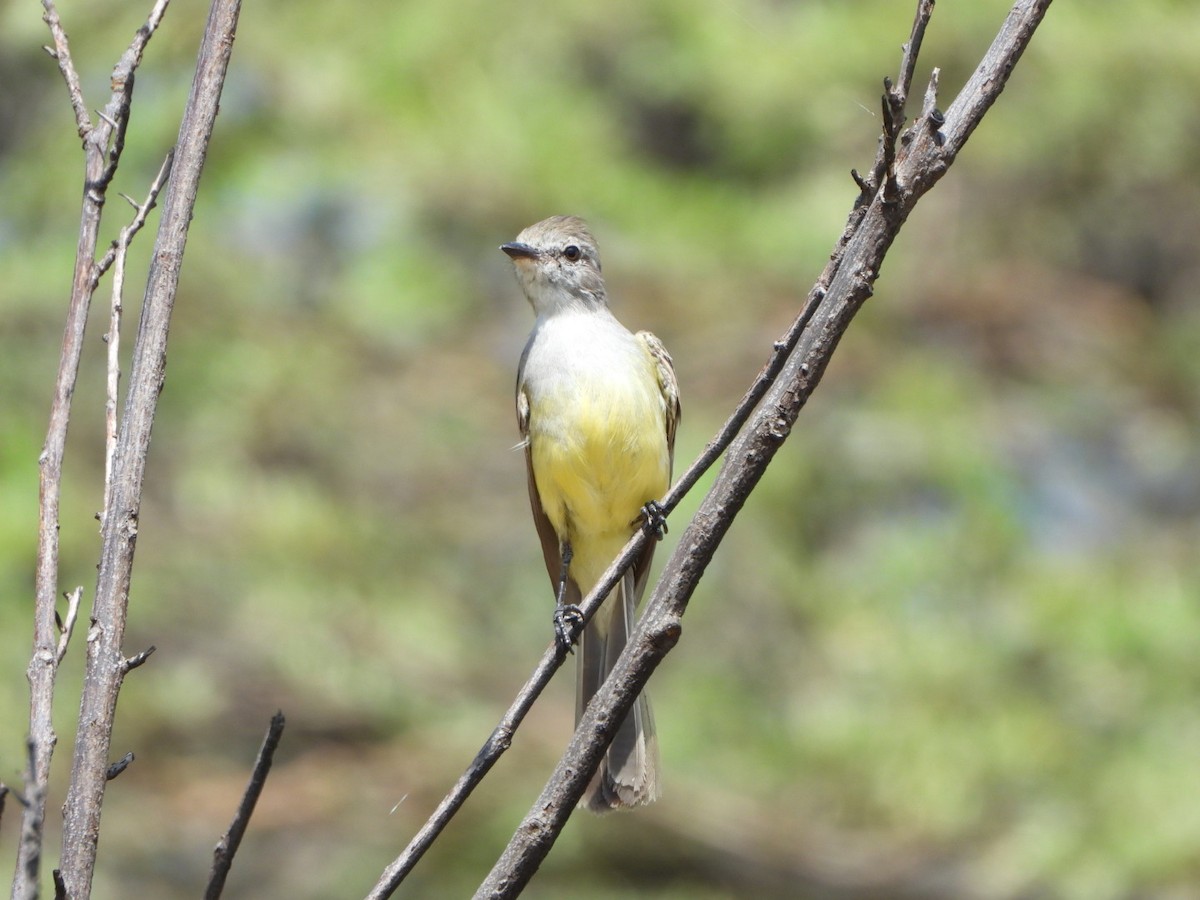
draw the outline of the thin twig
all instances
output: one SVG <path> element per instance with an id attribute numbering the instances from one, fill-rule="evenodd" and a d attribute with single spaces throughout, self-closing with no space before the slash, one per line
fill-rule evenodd
<path id="1" fill-rule="evenodd" d="M 98 182 L 102 190 L 109 184 L 116 171 L 124 146 L 130 111 L 136 71 L 140 63 L 146 46 L 161 22 L 171 0 L 156 0 L 145 22 L 136 32 L 130 44 L 114 68 L 111 79 L 112 93 L 106 108 L 98 113 L 105 125 L 104 129 L 97 128 L 92 137 L 98 148 L 107 148 L 107 162 Z"/>
<path id="2" fill-rule="evenodd" d="M 112 781 L 125 771 L 128 767 L 135 759 L 135 754 L 131 751 L 126 753 L 123 757 L 108 767 L 106 773 L 106 781 Z"/>
<path id="3" fill-rule="evenodd" d="M 906 104 L 925 32 L 933 12 L 935 0 L 919 0 L 918 6 L 908 42 L 904 45 L 898 80 L 896 87 L 897 95 L 901 108 Z"/>
<path id="4" fill-rule="evenodd" d="M 221 895 L 229 871 L 272 766 L 274 754 L 280 742 L 285 724 L 285 716 L 279 710 L 272 718 L 257 757 L 250 779 L 231 824 L 214 849 L 214 860 L 204 900 L 217 900 Z"/>
<path id="5" fill-rule="evenodd" d="M 144 226 L 149 213 L 157 206 L 157 198 L 170 175 L 175 152 L 173 147 L 167 154 L 148 192 L 146 201 L 140 205 L 125 195 L 120 195 L 136 209 L 135 215 L 126 228 L 130 229 L 129 240 Z M 120 238 L 114 239 L 105 253 L 95 264 L 93 287 L 115 262 Z"/>
<path id="6" fill-rule="evenodd" d="M 880 137 L 876 158 L 870 174 L 865 179 L 851 171 L 861 190 L 859 201 L 860 210 L 894 173 L 896 146 L 904 120 L 904 113 L 924 35 L 933 12 L 935 0 L 919 0 L 909 38 L 904 45 L 897 83 L 893 83 L 889 77 L 884 79 L 884 93 L 881 99 L 883 122 L 883 132 Z"/>
<path id="7" fill-rule="evenodd" d="M 157 649 L 155 645 L 151 645 L 144 650 L 124 660 L 122 666 L 126 674 L 131 671 L 140 667 L 155 653 Z"/>
<path id="8" fill-rule="evenodd" d="M 43 20 L 49 27 L 54 44 L 53 48 L 45 48 L 56 61 L 67 86 L 70 100 L 75 116 L 78 134 L 84 141 L 92 130 L 92 126 L 82 91 L 81 83 L 71 57 L 68 38 L 63 27 L 53 0 L 41 0 L 44 9 Z"/>
<path id="9" fill-rule="evenodd" d="M 118 239 L 119 249 L 115 255 L 110 306 L 110 318 L 109 329 L 104 338 L 107 344 L 107 362 L 105 416 L 105 456 L 104 487 L 100 516 L 100 529 L 103 533 L 105 515 L 109 505 L 118 427 L 117 403 L 120 375 L 120 331 L 125 262 L 128 246 L 127 231 L 123 228 Z"/>
<path id="10" fill-rule="evenodd" d="M 120 329 L 123 306 L 123 293 L 125 266 L 128 249 L 133 238 L 142 228 L 151 210 L 155 207 L 157 198 L 169 175 L 174 153 L 172 149 L 167 155 L 149 189 L 146 200 L 140 205 L 130 200 L 135 208 L 134 219 L 122 228 L 106 254 L 98 263 L 94 271 L 94 279 L 98 281 L 110 263 L 113 267 L 109 329 L 105 337 L 107 345 L 107 365 L 105 423 L 105 471 L 101 519 L 101 532 L 103 528 L 104 509 L 107 511 L 110 498 L 118 427 L 117 400 L 120 375 Z"/>
<path id="11" fill-rule="evenodd" d="M 896 161 L 896 196 L 890 200 L 879 193 L 859 218 L 825 295 L 779 377 L 748 424 L 731 445 L 723 468 L 673 552 L 636 628 L 608 680 L 587 707 L 570 744 L 543 791 L 513 835 L 507 848 L 475 896 L 492 900 L 517 896 L 543 861 L 582 794 L 606 746 L 659 662 L 680 638 L 682 615 L 701 576 L 738 512 L 789 433 L 851 320 L 871 293 L 884 257 L 917 201 L 942 177 L 983 115 L 1003 90 L 1007 79 L 1048 8 L 1052 0 L 1018 0 L 984 60 L 946 114 L 944 130 L 915 127 Z"/>
<path id="12" fill-rule="evenodd" d="M 83 587 L 78 585 L 75 590 L 66 595 L 68 605 L 66 617 L 60 626 L 60 634 L 55 656 L 55 665 L 60 664 L 65 656 L 77 621 L 79 607 L 81 602 Z"/>
<path id="13" fill-rule="evenodd" d="M 936 67 L 932 69 L 930 79 L 924 97 L 922 111 L 922 117 L 927 118 L 937 113 L 943 122 L 938 122 L 938 128 L 944 121 L 944 116 L 940 116 L 936 106 L 940 75 L 940 69 Z"/>

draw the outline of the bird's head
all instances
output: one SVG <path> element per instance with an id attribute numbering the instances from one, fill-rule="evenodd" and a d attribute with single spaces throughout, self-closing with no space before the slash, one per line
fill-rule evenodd
<path id="1" fill-rule="evenodd" d="M 606 304 L 604 284 L 596 244 L 584 220 L 572 216 L 554 216 L 525 228 L 513 242 L 504 244 L 499 248 L 513 260 L 518 280 L 538 316 L 580 304 L 589 307 Z"/>

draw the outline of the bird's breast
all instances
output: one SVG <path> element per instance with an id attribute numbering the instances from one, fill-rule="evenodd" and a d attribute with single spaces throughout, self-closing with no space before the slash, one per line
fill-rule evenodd
<path id="1" fill-rule="evenodd" d="M 642 344 L 613 320 L 592 323 L 581 315 L 580 320 L 543 324 L 530 343 L 524 370 L 524 389 L 530 401 L 529 440 L 533 471 L 542 505 L 559 535 L 577 540 L 582 535 L 628 535 L 640 508 L 648 501 L 660 497 L 668 488 L 670 463 L 665 427 L 665 408 L 652 360 Z"/>

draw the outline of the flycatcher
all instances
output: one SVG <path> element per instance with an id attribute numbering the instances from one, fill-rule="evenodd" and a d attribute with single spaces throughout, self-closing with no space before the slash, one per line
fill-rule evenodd
<path id="1" fill-rule="evenodd" d="M 550 579 L 557 592 L 556 626 L 578 614 L 577 604 L 587 595 L 670 486 L 675 432 L 681 409 L 672 361 L 661 342 L 649 332 L 630 333 L 609 310 L 596 243 L 583 219 L 558 215 L 524 229 L 515 241 L 500 247 L 514 262 L 518 280 L 537 317 L 521 358 L 516 387 L 517 416 L 527 463 L 530 500 Z M 597 813 L 651 803 L 659 793 L 657 742 L 649 702 L 643 693 L 621 725 L 580 805 Z M 580 637 L 577 667 L 576 721 L 611 671 L 635 623 L 635 609 L 645 588 L 656 542 L 651 541 L 606 599 Z"/>

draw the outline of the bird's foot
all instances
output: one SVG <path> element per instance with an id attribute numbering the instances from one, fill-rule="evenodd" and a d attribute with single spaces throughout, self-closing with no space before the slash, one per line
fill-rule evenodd
<path id="1" fill-rule="evenodd" d="M 572 647 L 585 620 L 578 605 L 572 604 L 562 604 L 556 607 L 553 618 L 556 645 L 558 652 L 562 655 L 572 652 Z"/>
<path id="2" fill-rule="evenodd" d="M 632 524 L 639 524 L 647 534 L 657 540 L 661 541 L 668 531 L 667 520 L 667 514 L 663 506 L 658 501 L 652 500 L 644 504 L 638 517 Z"/>

